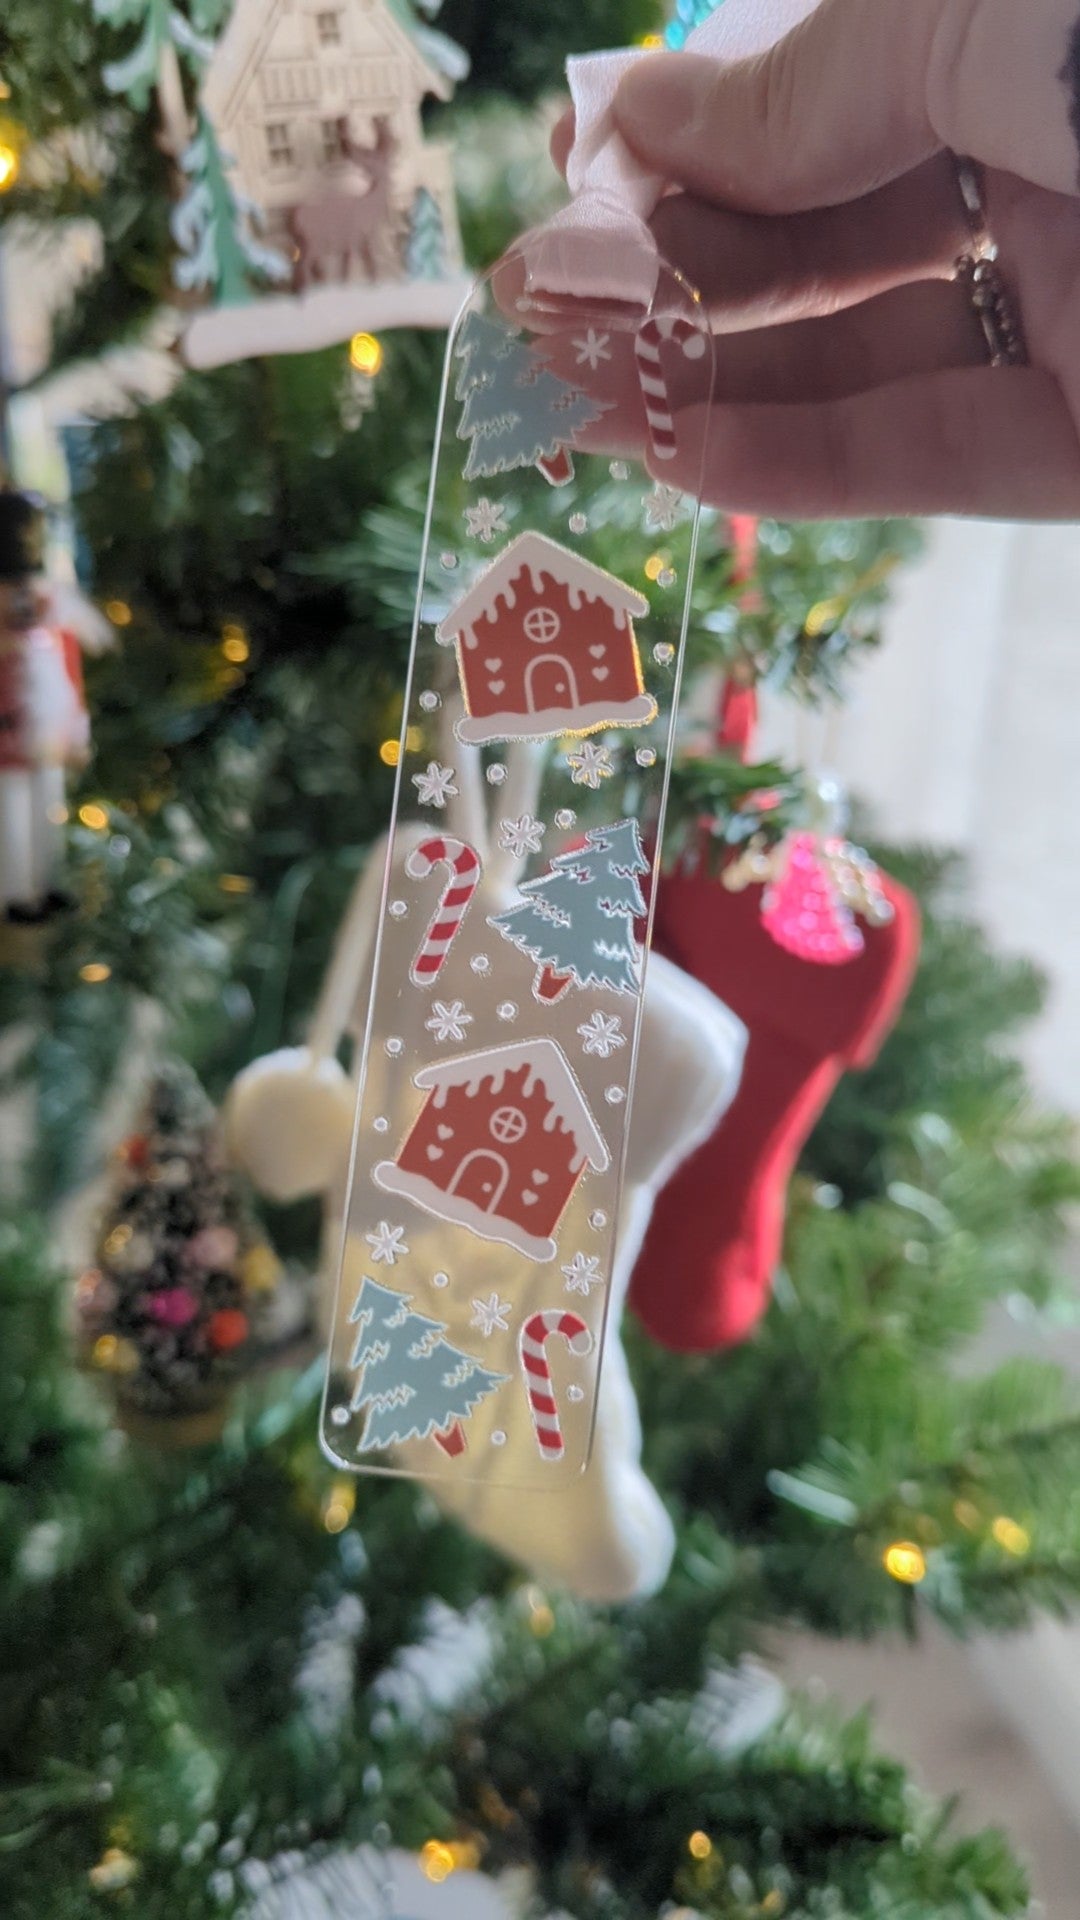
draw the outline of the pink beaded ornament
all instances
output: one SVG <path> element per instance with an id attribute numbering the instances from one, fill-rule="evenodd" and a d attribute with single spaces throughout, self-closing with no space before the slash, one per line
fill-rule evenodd
<path id="1" fill-rule="evenodd" d="M 767 887 L 762 900 L 762 922 L 776 943 L 797 957 L 823 965 L 841 965 L 857 957 L 864 949 L 865 941 L 851 911 L 840 895 L 829 866 L 821 855 L 816 837 L 810 832 L 795 833 L 788 843 L 786 865 L 777 878 Z"/>

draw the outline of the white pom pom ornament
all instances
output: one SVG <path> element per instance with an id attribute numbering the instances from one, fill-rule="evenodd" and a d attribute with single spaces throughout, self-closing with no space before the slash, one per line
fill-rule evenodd
<path id="1" fill-rule="evenodd" d="M 334 1057 L 316 1058 L 308 1047 L 279 1050 L 253 1063 L 234 1082 L 225 1111 L 226 1139 L 233 1158 L 243 1167 L 261 1193 L 278 1202 L 288 1202 L 328 1189 L 338 1178 L 347 1157 L 355 1107 L 355 1090 Z"/>

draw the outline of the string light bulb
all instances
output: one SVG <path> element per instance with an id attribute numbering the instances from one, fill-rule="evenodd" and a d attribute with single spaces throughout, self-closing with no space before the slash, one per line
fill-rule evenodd
<path id="1" fill-rule="evenodd" d="M 18 150 L 5 139 L 0 139 L 0 194 L 9 191 L 16 183 L 20 169 L 20 160 Z"/>
<path id="2" fill-rule="evenodd" d="M 475 1841 L 469 1839 L 446 1842 L 432 1838 L 423 1845 L 419 1857 L 419 1864 L 426 1877 L 435 1884 L 440 1884 L 457 1871 L 475 1871 L 479 1865 L 482 1851 Z"/>
<path id="3" fill-rule="evenodd" d="M 250 656 L 250 644 L 244 628 L 237 623 L 229 623 L 223 628 L 221 650 L 225 659 L 231 663 L 239 665 L 247 661 Z"/>
<path id="4" fill-rule="evenodd" d="M 687 1843 L 687 1849 L 693 1859 L 702 1862 L 710 1858 L 713 1851 L 713 1844 L 709 1835 L 702 1830 L 696 1830 L 690 1834 Z"/>
<path id="5" fill-rule="evenodd" d="M 352 337 L 349 346 L 349 358 L 352 368 L 357 372 L 367 377 L 375 377 L 381 369 L 384 361 L 384 352 L 381 342 L 372 333 L 359 332 Z"/>
<path id="6" fill-rule="evenodd" d="M 447 1843 L 433 1839 L 426 1842 L 420 1852 L 419 1858 L 421 1869 L 427 1878 L 434 1884 L 441 1884 L 454 1872 L 456 1863 L 453 1850 Z"/>
<path id="7" fill-rule="evenodd" d="M 92 962 L 80 967 L 78 976 L 80 980 L 86 984 L 103 984 L 112 977 L 112 968 L 108 964 L 100 962 Z"/>
<path id="8" fill-rule="evenodd" d="M 888 1546 L 882 1556 L 884 1568 L 890 1576 L 900 1584 L 912 1586 L 919 1584 L 925 1578 L 927 1570 L 926 1558 L 922 1550 L 916 1543 L 909 1541 L 897 1541 Z"/>
<path id="9" fill-rule="evenodd" d="M 107 600 L 104 609 L 106 616 L 113 625 L 122 628 L 131 625 L 133 618 L 132 610 L 129 604 L 120 598 Z"/>
<path id="10" fill-rule="evenodd" d="M 548 1638 L 554 1630 L 556 1622 L 554 1611 L 543 1595 L 530 1598 L 529 1631 L 537 1638 Z"/>
<path id="11" fill-rule="evenodd" d="M 119 1892 L 129 1887 L 138 1875 L 138 1862 L 122 1848 L 113 1846 L 106 1849 L 98 1863 L 89 1870 L 88 1877 L 91 1886 L 97 1892 Z"/>
<path id="12" fill-rule="evenodd" d="M 1000 1515 L 994 1519 L 991 1528 L 992 1537 L 1006 1552 L 1016 1557 L 1023 1557 L 1028 1551 L 1031 1544 L 1031 1538 L 1028 1530 L 1008 1516 Z"/>
<path id="13" fill-rule="evenodd" d="M 809 638 L 817 638 L 830 628 L 835 626 L 845 612 L 846 602 L 838 597 L 821 601 L 810 608 L 804 622 L 804 631 Z"/>
<path id="14" fill-rule="evenodd" d="M 322 1519 L 325 1530 L 333 1535 L 344 1531 L 353 1516 L 356 1500 L 356 1490 L 352 1480 L 343 1477 L 335 1480 L 322 1505 Z"/>
<path id="15" fill-rule="evenodd" d="M 645 561 L 644 572 L 649 581 L 655 582 L 666 569 L 668 564 L 665 556 L 659 553 L 654 553 Z"/>
<path id="16" fill-rule="evenodd" d="M 97 803 L 87 803 L 79 807 L 78 819 L 83 826 L 94 831 L 105 831 L 109 825 L 109 815 L 105 808 Z"/>

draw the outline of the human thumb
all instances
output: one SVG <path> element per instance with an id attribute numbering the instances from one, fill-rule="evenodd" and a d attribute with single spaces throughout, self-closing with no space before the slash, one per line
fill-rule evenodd
<path id="1" fill-rule="evenodd" d="M 765 52 L 727 63 L 706 53 L 664 54 L 638 63 L 623 79 L 614 107 L 621 136 L 647 166 L 673 183 L 714 200 L 761 212 L 789 212 L 849 201 L 899 177 L 945 145 L 1060 192 L 1076 191 L 1079 158 L 1071 122 L 1080 128 L 1080 40 L 1075 19 L 1076 0 L 970 0 L 825 0 Z M 727 0 L 719 19 L 750 0 Z"/>

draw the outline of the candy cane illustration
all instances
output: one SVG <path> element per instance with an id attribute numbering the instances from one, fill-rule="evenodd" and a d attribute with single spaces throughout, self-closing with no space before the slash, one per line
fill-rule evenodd
<path id="1" fill-rule="evenodd" d="M 520 1353 L 538 1445 L 543 1459 L 555 1461 L 563 1456 L 564 1444 L 546 1350 L 546 1342 L 556 1334 L 566 1340 L 571 1353 L 582 1357 L 592 1350 L 593 1338 L 586 1324 L 576 1313 L 556 1309 L 536 1311 L 525 1323 L 520 1334 Z"/>
<path id="2" fill-rule="evenodd" d="M 471 845 L 454 836 L 427 838 L 412 851 L 405 863 L 405 870 L 412 879 L 425 879 L 439 864 L 447 867 L 447 881 L 435 912 L 410 970 L 410 979 L 419 986 L 427 986 L 434 981 L 442 967 L 481 877 L 481 858 Z"/>
<path id="3" fill-rule="evenodd" d="M 671 459 L 676 451 L 675 427 L 661 357 L 661 345 L 671 341 L 681 344 L 683 355 L 690 360 L 700 358 L 706 353 L 706 341 L 700 330 L 689 321 L 679 316 L 653 316 L 644 322 L 636 337 L 636 354 L 640 386 L 643 395 L 653 451 L 658 459 Z"/>

